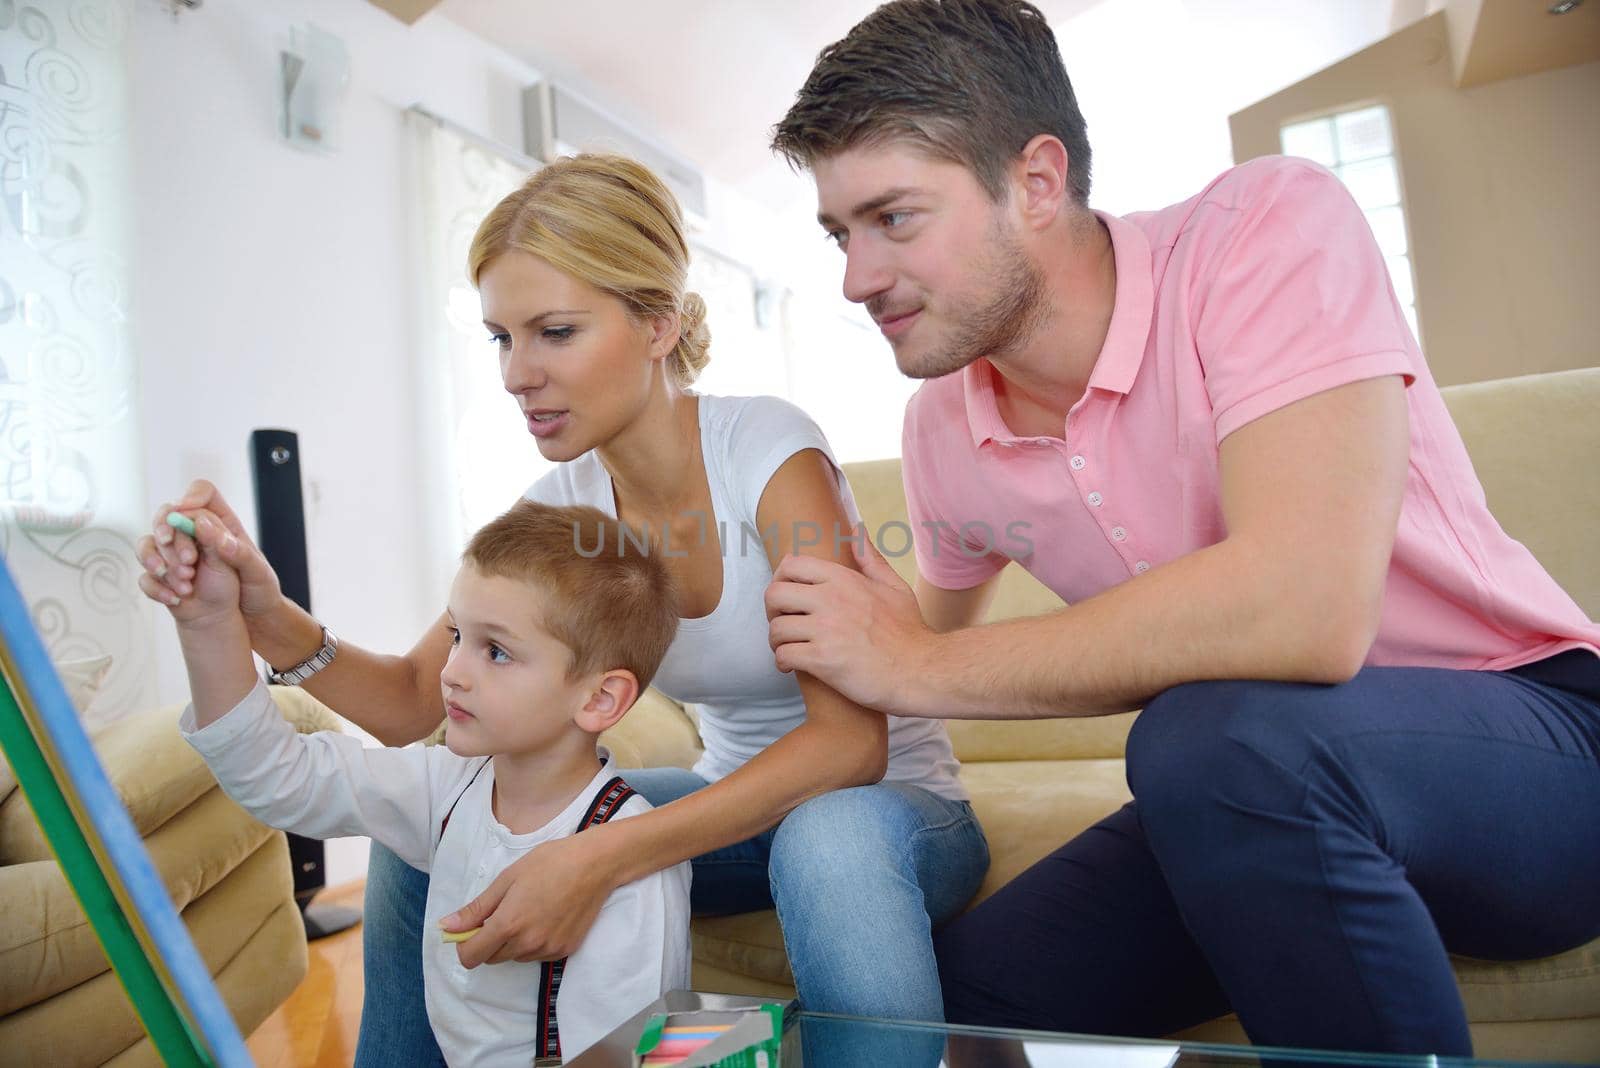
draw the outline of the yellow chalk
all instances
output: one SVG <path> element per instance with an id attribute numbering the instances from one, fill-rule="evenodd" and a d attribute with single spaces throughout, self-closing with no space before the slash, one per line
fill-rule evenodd
<path id="1" fill-rule="evenodd" d="M 465 930 L 456 932 L 445 930 L 441 928 L 440 932 L 442 941 L 448 943 L 459 943 L 465 941 L 482 930 L 481 926 Z"/>

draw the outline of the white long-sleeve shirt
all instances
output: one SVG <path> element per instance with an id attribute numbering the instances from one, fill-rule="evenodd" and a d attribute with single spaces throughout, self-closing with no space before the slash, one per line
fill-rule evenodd
<path id="1" fill-rule="evenodd" d="M 209 765 L 226 793 L 264 823 L 315 839 L 361 834 L 378 840 L 411 865 L 430 874 L 422 950 L 428 1016 L 446 1060 L 453 1065 L 526 1066 L 534 1062 L 541 965 L 508 963 L 465 969 L 454 945 L 440 940 L 437 921 L 474 899 L 507 867 L 539 844 L 574 834 L 597 793 L 618 771 L 602 749 L 603 768 L 557 817 L 532 833 L 514 834 L 492 816 L 493 761 L 458 756 L 443 746 L 368 748 L 352 737 L 335 733 L 299 734 L 279 714 L 261 682 L 233 710 L 197 731 L 192 705 L 184 711 L 179 730 Z M 689 865 L 685 862 L 616 889 L 583 942 L 567 961 L 556 1001 L 563 1059 L 577 1055 L 668 990 L 689 987 Z M 652 807 L 635 793 L 612 818 L 628 818 Z M 440 839 L 439 825 L 454 802 L 447 829 Z"/>

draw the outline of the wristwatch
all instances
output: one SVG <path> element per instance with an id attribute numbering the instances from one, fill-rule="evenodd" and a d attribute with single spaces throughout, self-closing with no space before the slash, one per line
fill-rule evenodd
<path id="1" fill-rule="evenodd" d="M 323 642 L 322 646 L 306 659 L 284 671 L 271 671 L 268 676 L 268 682 L 276 685 L 297 686 L 333 662 L 338 652 L 338 638 L 325 624 L 322 628 Z"/>

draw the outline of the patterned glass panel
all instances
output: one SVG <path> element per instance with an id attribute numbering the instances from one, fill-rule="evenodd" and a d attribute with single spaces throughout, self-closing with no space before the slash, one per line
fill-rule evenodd
<path id="1" fill-rule="evenodd" d="M 92 710 L 91 721 L 107 721 L 155 702 L 151 609 L 137 590 L 132 542 L 149 522 L 141 475 L 136 371 L 127 333 L 127 277 L 124 243 L 129 219 L 124 44 L 132 16 L 132 0 L 79 0 L 41 5 L 0 4 L 0 547 L 51 655 L 57 662 L 110 655 L 113 663 Z"/>

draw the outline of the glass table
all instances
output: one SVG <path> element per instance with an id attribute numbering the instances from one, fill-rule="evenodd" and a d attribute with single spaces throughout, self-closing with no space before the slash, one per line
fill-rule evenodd
<path id="1" fill-rule="evenodd" d="M 1419 1056 L 1360 1054 L 1120 1038 L 879 1020 L 800 1011 L 792 1002 L 785 1013 L 785 1031 L 779 1068 L 1093 1068 L 1201 1068 L 1371 1065 L 1375 1068 L 1461 1068 L 1534 1063 Z M 674 990 L 636 1015 L 596 1045 L 568 1063 L 573 1068 L 627 1068 L 646 1020 L 655 1013 L 746 1008 L 762 1005 L 764 998 Z"/>

